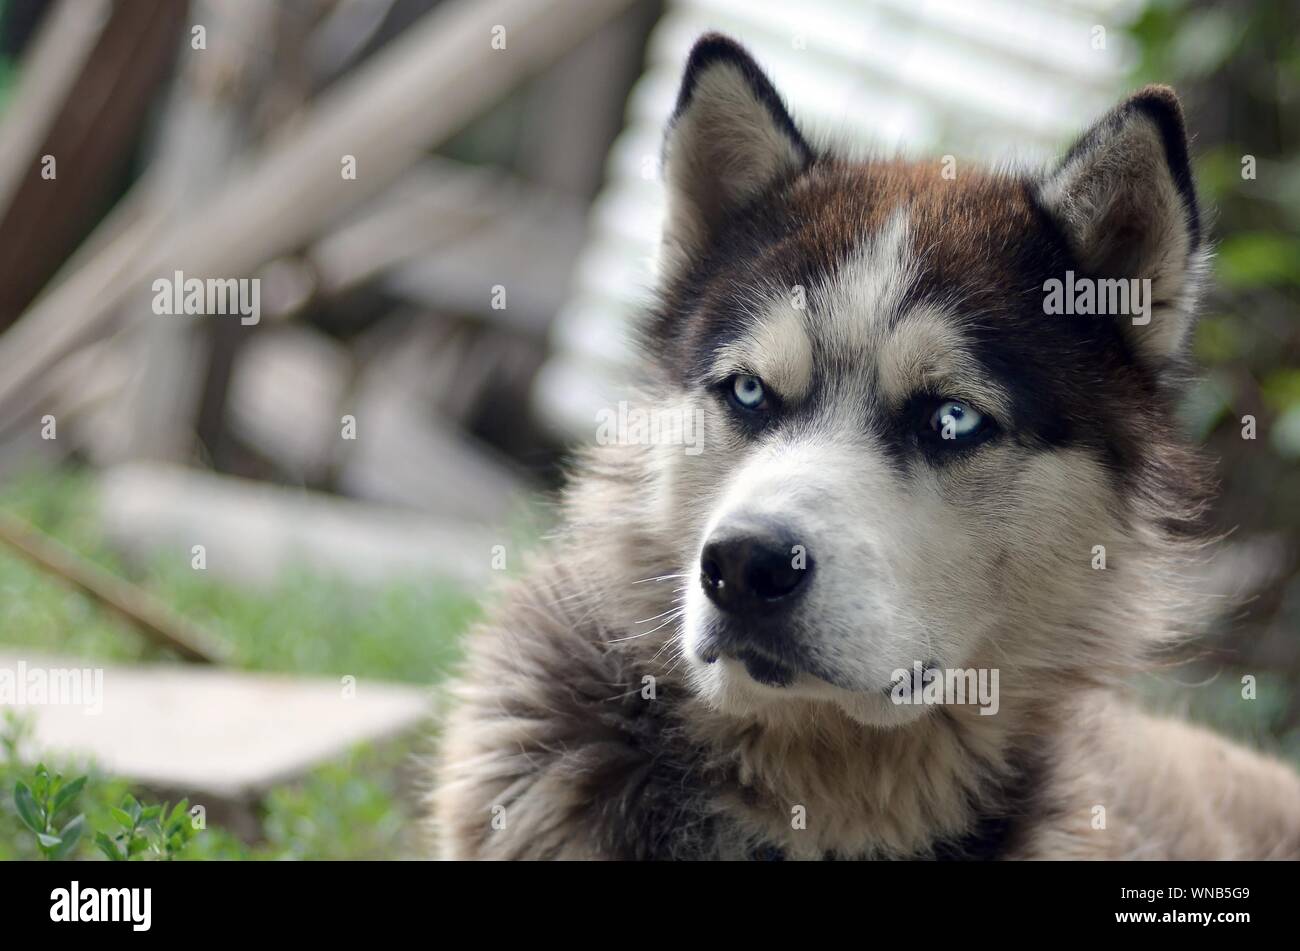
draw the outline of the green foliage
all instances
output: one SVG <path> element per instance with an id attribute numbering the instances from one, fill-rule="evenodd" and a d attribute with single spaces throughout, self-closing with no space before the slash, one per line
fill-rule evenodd
<path id="1" fill-rule="evenodd" d="M 37 764 L 28 783 L 20 780 L 14 785 L 13 808 L 19 821 L 34 837 L 36 850 L 48 860 L 79 859 L 82 842 L 92 839 L 96 847 L 110 860 L 121 861 L 148 858 L 172 860 L 184 851 L 195 831 L 190 820 L 188 802 L 183 800 L 171 808 L 169 803 L 144 806 L 128 793 L 121 800 L 120 805 L 109 809 L 108 831 L 91 832 L 85 813 L 73 810 L 89 779 L 86 774 L 66 782 L 60 773 L 51 774 L 44 764 Z"/>
<path id="2" fill-rule="evenodd" d="M 1300 283 L 1300 238 L 1273 232 L 1260 231 L 1239 233 L 1225 237 L 1218 246 L 1217 261 L 1217 276 L 1224 287 L 1231 289 L 1243 289 L 1262 286 L 1278 286 Z"/>
<path id="3" fill-rule="evenodd" d="M 119 806 L 110 811 L 117 828 L 113 833 L 97 832 L 94 838 L 95 846 L 111 861 L 125 861 L 148 855 L 164 860 L 171 861 L 183 852 L 196 832 L 189 814 L 188 800 L 183 799 L 172 808 L 169 803 L 144 807 L 128 793 Z"/>
<path id="4" fill-rule="evenodd" d="M 1300 649 L 1293 632 L 1300 629 L 1300 561 L 1294 541 L 1300 534 L 1300 283 L 1300 125 L 1293 121 L 1300 107 L 1300 31 L 1296 30 L 1294 0 L 1258 0 L 1240 5 L 1207 0 L 1151 0 L 1130 27 L 1141 56 L 1132 83 L 1159 82 L 1175 85 L 1187 110 L 1197 180 L 1214 253 L 1212 281 L 1195 337 L 1195 354 L 1205 372 L 1179 415 L 1216 461 L 1222 484 L 1212 529 L 1229 535 L 1232 544 L 1267 535 L 1280 535 L 1291 543 L 1241 609 L 1227 610 L 1216 639 L 1207 645 L 1239 671 L 1259 678 L 1259 700 L 1243 703 L 1236 679 L 1227 677 L 1226 664 L 1204 663 L 1186 678 L 1203 686 L 1185 693 L 1218 699 L 1191 710 L 1219 728 L 1232 730 L 1242 716 L 1256 720 L 1253 741 L 1300 752 L 1300 696 L 1293 681 Z M 1254 418 L 1257 439 L 1242 438 L 1246 416 Z"/>
<path id="5" fill-rule="evenodd" d="M 74 805 L 86 782 L 85 775 L 66 783 L 60 773 L 51 775 L 42 763 L 36 766 L 31 786 L 19 780 L 14 787 L 13 799 L 16 812 L 20 821 L 35 837 L 38 849 L 45 858 L 55 860 L 73 858 L 85 831 L 85 815 L 80 813 L 72 814 Z"/>
<path id="6" fill-rule="evenodd" d="M 1249 31 L 1249 21 L 1233 11 L 1217 5 L 1200 5 L 1177 0 L 1151 0 L 1130 29 L 1143 47 L 1145 71 L 1153 80 L 1169 82 L 1176 77 L 1182 80 L 1204 79 L 1212 75 L 1240 51 Z"/>

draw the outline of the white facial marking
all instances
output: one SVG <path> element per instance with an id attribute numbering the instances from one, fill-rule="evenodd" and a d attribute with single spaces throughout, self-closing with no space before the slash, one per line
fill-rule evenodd
<path id="1" fill-rule="evenodd" d="M 899 313 L 916 274 L 915 260 L 907 215 L 900 209 L 890 217 L 881 231 L 863 244 L 839 269 L 831 279 L 814 290 L 812 308 L 827 325 L 819 333 L 830 352 L 851 357 L 868 357 L 875 349 L 883 332 Z"/>

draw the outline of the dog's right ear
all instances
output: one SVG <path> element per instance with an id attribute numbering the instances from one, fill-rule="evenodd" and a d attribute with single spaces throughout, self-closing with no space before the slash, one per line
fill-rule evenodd
<path id="1" fill-rule="evenodd" d="M 1148 86 L 1130 97 L 1092 126 L 1067 154 L 1060 166 L 1039 184 L 1040 203 L 1057 219 L 1084 266 L 1097 278 L 1149 279 L 1154 310 L 1147 325 L 1122 323 L 1140 355 L 1158 366 L 1178 356 L 1185 347 L 1193 325 L 1194 305 L 1205 257 L 1199 210 L 1193 182 L 1182 108 L 1174 90 L 1164 86 Z"/>
<path id="2" fill-rule="evenodd" d="M 668 212 L 663 239 L 661 266 L 663 276 L 670 280 L 684 273 L 711 244 L 723 222 L 780 179 L 799 171 L 811 161 L 813 154 L 791 118 L 775 88 L 751 56 L 737 43 L 720 34 L 706 34 L 695 44 L 689 56 L 673 116 L 669 122 L 664 147 L 664 165 L 668 196 Z"/>

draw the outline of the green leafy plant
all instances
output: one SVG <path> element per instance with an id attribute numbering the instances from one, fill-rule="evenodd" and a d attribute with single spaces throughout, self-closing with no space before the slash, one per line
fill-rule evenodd
<path id="1" fill-rule="evenodd" d="M 173 860 L 183 852 L 195 832 L 188 814 L 189 804 L 184 798 L 169 810 L 169 804 L 144 806 L 128 793 L 119 807 L 112 808 L 111 814 L 119 829 L 111 835 L 102 831 L 95 835 L 95 844 L 106 857 L 113 861 L 126 861 L 148 854 L 165 861 Z"/>
<path id="2" fill-rule="evenodd" d="M 181 856 L 196 834 L 189 816 L 189 802 L 185 798 L 172 807 L 170 803 L 143 805 L 129 793 L 121 793 L 120 806 L 105 808 L 104 798 L 110 788 L 96 788 L 97 803 L 91 803 L 91 812 L 99 818 L 94 824 L 110 830 L 93 833 L 93 842 L 107 858 L 117 861 L 148 858 L 169 861 Z M 85 814 L 75 808 L 90 778 L 84 775 L 68 780 L 39 763 L 28 778 L 15 782 L 12 802 L 17 819 L 34 838 L 35 851 L 49 860 L 74 859 L 81 843 L 92 838 L 92 827 Z M 0 768 L 10 770 L 10 777 L 18 773 L 18 748 L 29 729 L 25 721 L 7 713 L 0 731 Z"/>
<path id="3" fill-rule="evenodd" d="M 57 860 L 69 857 L 76 848 L 85 831 L 85 816 L 79 812 L 62 822 L 62 818 L 69 813 L 86 783 L 85 775 L 66 783 L 61 774 L 51 775 L 42 763 L 36 767 L 33 784 L 29 785 L 19 780 L 15 787 L 14 802 L 20 820 L 36 837 L 39 850 L 48 859 Z"/>

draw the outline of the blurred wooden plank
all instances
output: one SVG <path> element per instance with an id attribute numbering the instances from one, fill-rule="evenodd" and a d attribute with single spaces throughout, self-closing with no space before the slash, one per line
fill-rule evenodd
<path id="1" fill-rule="evenodd" d="M 577 202 L 535 192 L 503 190 L 487 201 L 482 225 L 459 236 L 455 242 L 394 269 L 381 284 L 386 291 L 438 312 L 476 315 L 481 319 L 542 338 L 569 294 L 572 273 L 586 236 L 586 209 Z"/>
<path id="2" fill-rule="evenodd" d="M 580 229 L 584 208 L 578 202 L 551 194 L 489 167 L 475 166 L 439 157 L 428 157 L 404 174 L 384 194 L 317 240 L 305 255 L 320 275 L 323 293 L 336 294 L 407 261 L 431 254 L 454 250 L 456 244 L 517 214 L 539 219 L 559 218 L 570 227 L 576 217 Z"/>
<path id="3" fill-rule="evenodd" d="M 627 93 L 639 76 L 648 32 L 664 11 L 660 3 L 638 0 L 628 14 L 611 21 L 583 41 L 570 54 L 543 73 L 529 89 L 527 106 L 523 110 L 517 167 L 522 178 L 589 204 L 604 181 L 608 151 L 623 125 Z"/>
<path id="4" fill-rule="evenodd" d="M 91 761 L 111 775 L 187 798 L 210 809 L 212 799 L 228 801 L 257 798 L 276 785 L 294 780 L 359 745 L 390 742 L 421 726 L 430 714 L 431 692 L 424 688 L 357 677 L 354 690 L 346 692 L 340 678 L 294 676 L 175 665 L 103 665 L 82 659 L 33 654 L 9 647 L 0 652 L 0 670 L 15 680 L 34 671 L 83 671 L 82 694 L 95 693 L 94 682 L 100 683 L 97 712 L 90 704 L 50 703 L 1 706 L 32 718 L 31 755 Z"/>
<path id="5" fill-rule="evenodd" d="M 63 0 L 47 19 L 19 73 L 19 85 L 13 101 L 0 120 L 0 296 L 0 330 L 13 322 L 65 260 L 102 206 L 137 137 L 153 98 L 152 93 L 169 70 L 179 44 L 188 4 L 171 0 L 141 0 L 113 5 L 102 0 Z M 56 178 L 42 178 L 42 156 L 56 159 Z"/>
<path id="6" fill-rule="evenodd" d="M 302 267 L 315 278 L 314 294 L 327 297 L 339 295 L 380 277 L 383 290 L 424 308 L 443 313 L 467 314 L 540 336 L 568 292 L 570 274 L 585 237 L 587 208 L 581 201 L 519 181 L 494 169 L 471 166 L 441 158 L 428 158 L 404 175 L 386 193 L 315 242 L 302 256 Z M 505 288 L 507 307 L 493 308 L 494 287 Z"/>
<path id="7" fill-rule="evenodd" d="M 357 408 L 358 425 L 366 427 L 356 442 L 340 453 L 339 488 L 351 495 L 489 526 L 500 526 L 521 507 L 529 488 L 497 455 L 448 426 L 420 417 L 404 398 L 372 395 Z"/>
<path id="8" fill-rule="evenodd" d="M 455 436 L 454 454 L 472 453 L 469 472 L 477 472 L 482 465 L 497 471 L 490 484 L 504 492 L 523 496 L 533 484 L 528 472 L 544 470 L 556 445 L 538 430 L 535 418 L 524 410 L 533 379 L 547 354 L 544 339 L 511 326 L 500 327 L 473 317 L 446 317 L 434 311 L 401 308 L 354 339 L 351 347 L 362 369 L 353 389 L 366 403 L 377 388 L 382 394 L 382 402 L 397 406 L 404 418 L 414 414 L 414 425 L 443 431 L 451 439 L 453 430 L 470 437 Z M 438 511 L 438 500 L 429 496 L 427 485 L 422 491 L 401 496 L 405 503 Z M 507 509 L 485 497 L 481 516 L 490 522 Z M 474 478 L 464 489 L 467 498 L 476 499 L 485 494 Z M 353 490 L 365 497 L 360 483 Z M 343 452 L 340 463 L 354 453 Z"/>
<path id="9" fill-rule="evenodd" d="M 326 484 L 335 472 L 338 487 L 357 498 L 413 508 L 454 521 L 500 526 L 530 490 L 506 460 L 458 431 L 512 354 L 514 341 L 486 340 L 480 327 L 439 322 L 427 317 L 414 321 L 396 318 L 379 341 L 373 332 L 357 348 L 366 368 L 357 377 L 351 352 L 321 332 L 289 325 L 269 328 L 248 343 L 235 370 L 228 409 L 228 427 L 240 441 L 274 463 L 280 474 L 292 482 Z M 342 439 L 343 415 L 355 416 L 357 439 Z"/>
<path id="10" fill-rule="evenodd" d="M 44 154 L 42 147 L 107 30 L 111 9 L 109 0 L 62 0 L 43 20 L 19 66 L 17 87 L 0 121 L 0 207 L 7 208 L 31 171 L 32 157 Z"/>
<path id="11" fill-rule="evenodd" d="M 160 122 L 154 154 L 140 185 L 150 209 L 170 221 L 214 192 L 251 139 L 250 118 L 274 76 L 276 58 L 266 39 L 276 36 L 277 6 L 228 0 L 194 0 L 194 21 L 206 27 L 207 50 L 186 52 L 182 73 L 172 87 Z M 245 335 L 228 321 L 159 320 L 134 345 L 142 354 L 138 370 L 113 408 L 118 439 L 100 444 L 97 459 L 102 465 L 136 459 L 189 462 L 200 447 L 217 466 L 226 463 L 225 433 L 221 424 L 230 371 Z M 151 287 L 143 287 L 128 307 L 148 314 L 153 296 Z"/>
<path id="12" fill-rule="evenodd" d="M 306 327 L 280 326 L 267 329 L 246 344 L 234 369 L 226 412 L 226 424 L 234 436 L 272 461 L 287 478 L 313 484 L 323 480 L 341 446 L 341 421 L 343 399 L 352 381 L 353 361 L 347 349 L 326 335 Z"/>
<path id="13" fill-rule="evenodd" d="M 490 575 L 493 533 L 455 520 L 432 518 L 405 510 L 344 500 L 322 493 L 287 488 L 167 465 L 135 464 L 110 468 L 100 480 L 101 509 L 106 537 L 116 549 L 143 561 L 167 551 L 184 564 L 191 563 L 193 545 L 204 545 L 207 571 L 235 583 L 265 590 L 287 573 L 312 573 L 359 585 L 380 585 L 438 577 L 473 585 L 482 584 Z"/>

